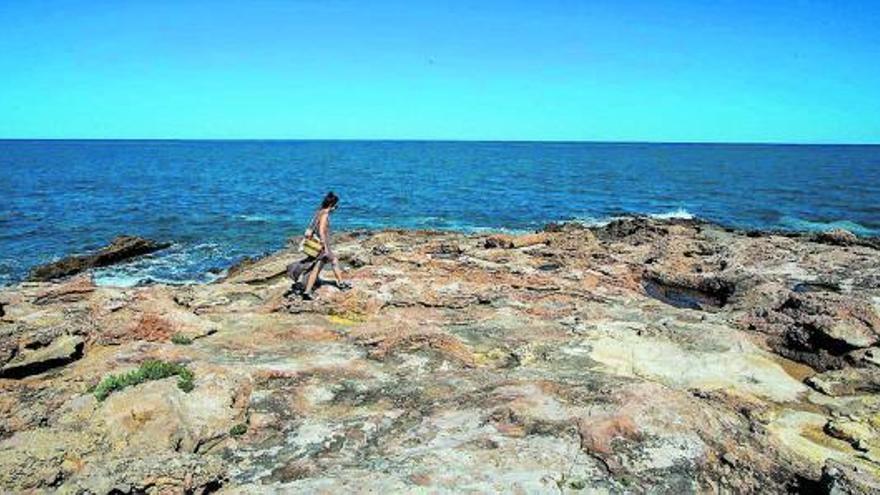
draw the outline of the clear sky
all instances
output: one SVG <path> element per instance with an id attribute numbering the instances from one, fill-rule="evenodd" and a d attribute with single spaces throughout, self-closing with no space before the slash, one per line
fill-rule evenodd
<path id="1" fill-rule="evenodd" d="M 46 1 L 7 0 L 0 2 L 0 138 L 336 138 L 780 142 L 880 143 L 880 1 L 775 1 L 771 0 L 659 1 L 346 1 L 324 0 L 292 1 Z"/>

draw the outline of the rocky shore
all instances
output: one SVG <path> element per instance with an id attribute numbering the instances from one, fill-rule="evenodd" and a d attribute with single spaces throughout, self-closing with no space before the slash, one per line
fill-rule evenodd
<path id="1" fill-rule="evenodd" d="M 0 491 L 16 493 L 358 493 L 362 492 L 677 493 L 877 493 L 880 489 L 880 255 L 877 242 L 838 232 L 810 236 L 734 231 L 696 221 L 637 219 L 618 220 L 602 228 L 555 224 L 528 236 L 410 231 L 353 232 L 340 236 L 336 248 L 354 288 L 343 292 L 327 281 L 319 288 L 317 302 L 285 297 L 285 265 L 299 257 L 293 248 L 234 268 L 225 279 L 205 286 L 96 287 L 87 272 L 56 282 L 28 282 L 0 291 Z"/>

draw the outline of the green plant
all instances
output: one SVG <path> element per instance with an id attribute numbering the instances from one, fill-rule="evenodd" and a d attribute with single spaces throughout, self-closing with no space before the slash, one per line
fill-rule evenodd
<path id="1" fill-rule="evenodd" d="M 119 375 L 110 375 L 104 378 L 95 388 L 93 392 L 98 401 L 103 401 L 112 393 L 130 386 L 134 386 L 149 381 L 162 379 L 173 376 L 178 376 L 178 387 L 185 392 L 191 391 L 194 387 L 194 374 L 183 365 L 155 360 L 149 360 L 142 363 L 138 369 Z"/>
<path id="2" fill-rule="evenodd" d="M 178 382 L 177 384 L 179 389 L 186 393 L 191 392 L 194 388 L 194 374 L 188 370 L 184 369 L 185 373 L 179 374 Z"/>
<path id="3" fill-rule="evenodd" d="M 232 436 L 240 436 L 246 433 L 248 428 L 246 424 L 240 423 L 235 425 L 230 429 L 229 434 Z"/>
<path id="4" fill-rule="evenodd" d="M 193 343 L 193 339 L 183 334 L 178 333 L 171 336 L 171 342 L 178 345 L 189 345 Z"/>

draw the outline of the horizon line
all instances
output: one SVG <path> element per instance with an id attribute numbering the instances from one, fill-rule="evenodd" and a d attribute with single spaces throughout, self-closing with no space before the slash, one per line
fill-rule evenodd
<path id="1" fill-rule="evenodd" d="M 668 145 L 762 145 L 785 146 L 880 146 L 880 141 L 872 142 L 797 142 L 767 141 L 698 141 L 606 140 L 520 139 L 447 139 L 425 138 L 252 138 L 148 138 L 138 137 L 134 138 L 124 137 L 97 138 L 91 137 L 86 138 L 78 137 L 18 137 L 12 138 L 0 137 L 0 142 L 23 141 L 54 141 L 133 142 L 376 142 L 447 143 L 499 143 L 522 144 L 645 144 Z"/>

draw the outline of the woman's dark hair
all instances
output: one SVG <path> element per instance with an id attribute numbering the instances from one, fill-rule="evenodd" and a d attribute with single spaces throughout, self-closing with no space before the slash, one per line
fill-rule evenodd
<path id="1" fill-rule="evenodd" d="M 324 209 L 329 208 L 334 206 L 338 203 L 339 199 L 335 193 L 331 191 L 327 193 L 322 201 L 321 208 Z"/>

